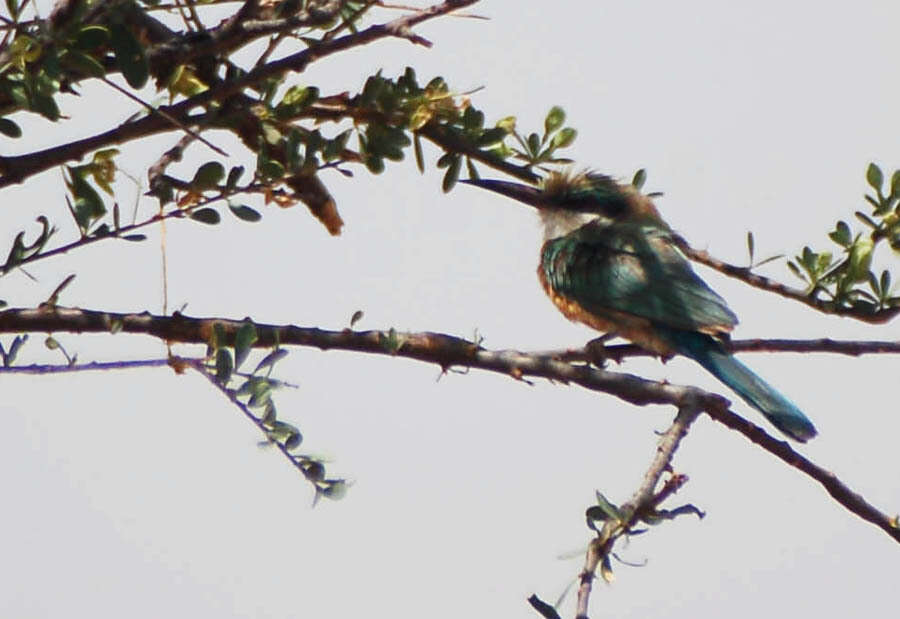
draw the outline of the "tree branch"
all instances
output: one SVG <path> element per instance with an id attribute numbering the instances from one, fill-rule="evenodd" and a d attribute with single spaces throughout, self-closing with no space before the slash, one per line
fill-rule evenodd
<path id="1" fill-rule="evenodd" d="M 516 351 L 491 351 L 465 339 L 438 333 L 401 333 L 391 329 L 387 331 L 333 331 L 295 326 L 254 323 L 258 338 L 253 346 L 293 345 L 403 357 L 436 364 L 446 371 L 455 365 L 500 373 L 521 381 L 526 376 L 543 378 L 565 383 L 574 383 L 591 390 L 604 392 L 636 405 L 656 404 L 673 405 L 681 410 L 698 408 L 722 424 L 738 432 L 770 453 L 819 482 L 836 501 L 855 514 L 879 527 L 900 543 L 900 523 L 878 510 L 829 472 L 797 453 L 785 442 L 771 437 L 761 428 L 730 411 L 730 402 L 721 396 L 692 387 L 648 380 L 631 374 L 614 372 Z M 153 315 L 147 312 L 127 314 L 48 306 L 33 309 L 14 308 L 0 312 L 0 333 L 45 332 L 121 332 L 149 335 L 168 342 L 207 344 L 214 335 L 214 325 L 220 325 L 224 339 L 219 345 L 233 345 L 236 333 L 245 322 L 218 318 L 195 318 L 176 313 L 171 316 Z"/>
<path id="2" fill-rule="evenodd" d="M 722 410 L 711 416 L 720 423 L 738 432 L 784 462 L 819 482 L 834 499 L 852 513 L 882 529 L 896 541 L 900 542 L 900 519 L 896 516 L 890 517 L 880 511 L 838 479 L 835 474 L 817 465 L 793 449 L 786 441 L 777 439 L 769 435 L 761 428 L 728 410 Z"/>
<path id="3" fill-rule="evenodd" d="M 680 407 L 677 415 L 671 426 L 661 437 L 654 457 L 641 485 L 629 501 L 618 508 L 623 517 L 619 519 L 609 518 L 590 544 L 586 554 L 584 567 L 579 577 L 576 619 L 588 619 L 588 605 L 593 582 L 598 568 L 603 562 L 607 562 L 617 540 L 623 536 L 628 535 L 634 525 L 638 523 L 642 517 L 654 511 L 659 504 L 679 487 L 683 481 L 673 484 L 668 484 L 657 494 L 655 490 L 664 472 L 671 469 L 671 462 L 681 441 L 686 435 L 690 426 L 702 410 L 701 402 L 687 402 Z"/>
<path id="4" fill-rule="evenodd" d="M 31 176 L 71 160 L 78 159 L 97 149 L 174 129 L 173 120 L 185 127 L 190 127 L 214 117 L 214 113 L 190 116 L 190 110 L 227 97 L 270 78 L 280 76 L 288 72 L 302 72 L 313 62 L 344 50 L 368 44 L 384 38 L 402 36 L 412 27 L 429 19 L 443 15 L 473 4 L 479 0 L 446 0 L 444 2 L 383 24 L 374 25 L 364 30 L 314 45 L 302 51 L 258 67 L 235 79 L 220 83 L 199 94 L 173 105 L 158 107 L 159 113 L 130 122 L 91 137 L 23 155 L 0 157 L 0 188 L 22 182 Z"/>
<path id="5" fill-rule="evenodd" d="M 831 353 L 852 356 L 861 356 L 865 354 L 900 354 L 900 340 L 896 341 L 835 340 L 830 338 L 809 339 L 811 340 L 789 339 L 759 339 L 731 340 L 723 346 L 732 353 L 747 352 Z M 591 341 L 584 348 L 541 351 L 533 354 L 555 358 L 562 361 L 572 361 L 591 362 L 601 366 L 606 359 L 619 363 L 627 357 L 638 357 L 657 356 L 652 352 L 633 344 L 605 345 L 593 345 Z"/>
<path id="6" fill-rule="evenodd" d="M 717 259 L 704 250 L 698 250 L 691 247 L 683 237 L 676 236 L 676 241 L 683 252 L 694 261 L 701 263 L 730 277 L 737 279 L 749 285 L 807 305 L 823 313 L 848 317 L 874 324 L 883 324 L 895 318 L 900 312 L 900 306 L 878 310 L 870 310 L 860 307 L 847 307 L 811 296 L 804 290 L 793 288 L 776 281 L 752 272 L 750 268 L 733 265 Z"/>

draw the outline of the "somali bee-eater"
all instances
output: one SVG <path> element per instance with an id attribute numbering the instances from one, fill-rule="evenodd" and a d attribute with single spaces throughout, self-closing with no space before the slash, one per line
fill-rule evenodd
<path id="1" fill-rule="evenodd" d="M 651 199 L 629 185 L 623 185 L 604 175 L 585 173 L 574 175 L 552 174 L 536 187 L 494 180 L 463 181 L 505 195 L 537 208 L 546 232 L 537 276 L 554 305 L 570 320 L 579 321 L 602 332 L 621 336 L 664 358 L 679 354 L 692 358 L 760 412 L 779 430 L 801 443 L 817 435 L 813 424 L 796 406 L 729 353 L 723 344 L 738 320 L 725 301 L 696 275 L 683 253 L 677 248 L 673 232 L 660 216 Z"/>

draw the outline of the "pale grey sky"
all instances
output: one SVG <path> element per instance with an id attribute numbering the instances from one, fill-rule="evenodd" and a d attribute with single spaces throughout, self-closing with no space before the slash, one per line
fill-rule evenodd
<path id="1" fill-rule="evenodd" d="M 540 381 L 533 386 L 478 372 L 439 376 L 436 367 L 395 359 L 296 348 L 278 367 L 278 376 L 301 387 L 276 396 L 281 416 L 300 425 L 308 451 L 329 456 L 331 470 L 356 481 L 345 500 L 310 508 L 312 490 L 277 453 L 256 447 L 257 432 L 201 378 L 163 370 L 41 378 L 1 377 L 0 487 L 4 488 L 0 613 L 3 617 L 245 617 L 458 616 L 537 617 L 524 601 L 532 591 L 552 602 L 578 573 L 582 559 L 560 560 L 590 539 L 582 517 L 597 488 L 617 502 L 632 494 L 673 411 L 663 407 L 634 408 L 605 395 Z M 864 169 L 873 159 L 890 171 L 900 164 L 896 33 L 900 4 L 862 1 L 833 8 L 819 2 L 635 2 L 484 2 L 473 9 L 491 21 L 445 18 L 418 28 L 434 45 L 433 50 L 390 40 L 321 62 L 294 80 L 335 92 L 357 87 L 377 68 L 394 77 L 412 64 L 423 81 L 438 73 L 461 92 L 485 85 L 472 99 L 491 122 L 514 113 L 525 130 L 539 129 L 548 108 L 561 104 L 580 134 L 570 154 L 581 164 L 624 178 L 645 166 L 661 212 L 690 242 L 734 263 L 746 261 L 745 232 L 755 231 L 758 254 L 792 253 L 806 244 L 826 247 L 825 231 L 863 205 Z M 444 196 L 434 170 L 421 177 L 412 160 L 390 165 L 381 177 L 327 175 L 346 223 L 344 236 L 333 238 L 301 208 L 264 207 L 259 225 L 226 221 L 216 229 L 179 221 L 168 226 L 169 308 L 188 303 L 186 312 L 342 329 L 357 308 L 366 311 L 359 328 L 429 329 L 468 337 L 477 329 L 489 347 L 529 350 L 581 346 L 593 333 L 562 318 L 544 297 L 534 276 L 540 235 L 533 212 L 463 185 Z M 846 616 L 863 610 L 890 617 L 900 556 L 888 536 L 838 507 L 816 484 L 704 417 L 683 444 L 674 466 L 692 479 L 676 497 L 708 512 L 705 520 L 683 518 L 635 539 L 620 555 L 644 568 L 616 567 L 617 582 L 595 588 L 591 617 Z M 815 422 L 821 435 L 801 450 L 891 514 L 900 509 L 896 464 L 897 358 L 747 354 L 744 360 L 788 394 Z M 34 265 L 35 283 L 18 273 L 0 280 L 0 297 L 16 306 L 41 302 L 68 272 L 79 273 L 61 303 L 108 310 L 161 310 L 159 234 L 144 244 L 106 244 Z M 897 324 L 875 327 L 824 316 L 698 268 L 741 318 L 735 337 L 900 338 Z M 18 152 L 106 129 L 134 109 L 114 91 L 90 86 L 61 104 L 74 120 L 55 126 L 24 121 L 29 141 L 0 140 L 0 152 Z M 26 186 L 4 191 L 0 220 L 5 244 L 41 212 L 61 222 L 68 239 L 61 176 L 55 169 Z M 160 343 L 131 336 L 58 336 L 83 361 L 162 355 Z M 677 359 L 665 364 L 631 359 L 621 369 L 726 392 L 693 363 Z M 177 138 L 173 134 L 124 149 L 120 164 L 136 176 Z M 180 171 L 215 157 L 199 144 Z M 23 360 L 49 359 L 36 334 Z M 782 261 L 763 271 L 794 284 Z M 129 212 L 135 188 L 121 181 L 122 203 Z M 235 156 L 242 151 L 224 136 L 213 136 Z M 760 423 L 757 414 L 736 402 L 735 409 Z"/>

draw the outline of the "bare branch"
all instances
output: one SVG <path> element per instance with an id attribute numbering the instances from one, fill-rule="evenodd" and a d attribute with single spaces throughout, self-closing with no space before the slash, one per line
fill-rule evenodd
<path id="1" fill-rule="evenodd" d="M 852 356 L 860 356 L 866 354 L 900 354 L 900 341 L 836 340 L 829 338 L 819 338 L 810 340 L 788 339 L 757 339 L 733 340 L 723 345 L 732 353 L 745 352 L 831 353 Z M 563 361 L 593 362 L 601 366 L 603 361 L 610 360 L 618 363 L 629 357 L 638 357 L 655 356 L 652 352 L 633 344 L 593 346 L 590 341 L 584 348 L 578 349 L 550 350 L 531 353 L 543 356 L 548 356 Z"/>
<path id="2" fill-rule="evenodd" d="M 814 463 L 793 449 L 786 441 L 777 439 L 769 435 L 761 428 L 728 410 L 722 410 L 711 416 L 720 423 L 738 432 L 784 462 L 819 482 L 834 499 L 847 509 L 861 518 L 879 527 L 896 541 L 900 542 L 900 522 L 896 516 L 890 517 L 880 511 L 838 479 L 836 475 Z"/>
<path id="3" fill-rule="evenodd" d="M 403 333 L 391 329 L 387 331 L 333 331 L 295 326 L 254 323 L 258 337 L 253 346 L 293 345 L 403 357 L 436 364 L 445 370 L 457 366 L 496 372 L 521 380 L 526 377 L 539 377 L 565 383 L 574 383 L 591 390 L 604 392 L 636 405 L 665 404 L 692 411 L 697 408 L 822 484 L 832 497 L 851 512 L 872 523 L 900 543 L 900 527 L 894 519 L 877 510 L 835 476 L 797 453 L 785 442 L 771 437 L 761 428 L 730 411 L 729 401 L 721 396 L 692 387 L 648 380 L 634 375 L 597 369 L 588 365 L 564 362 L 555 358 L 512 351 L 491 351 L 465 339 L 433 332 Z M 207 344 L 216 324 L 221 326 L 224 338 L 220 345 L 232 345 L 236 333 L 245 322 L 218 318 L 195 318 L 176 313 L 171 316 L 161 316 L 148 313 L 126 314 L 70 308 L 44 306 L 34 309 L 10 309 L 0 312 L 0 333 L 45 332 L 108 332 L 119 331 L 153 336 L 168 342 Z"/>

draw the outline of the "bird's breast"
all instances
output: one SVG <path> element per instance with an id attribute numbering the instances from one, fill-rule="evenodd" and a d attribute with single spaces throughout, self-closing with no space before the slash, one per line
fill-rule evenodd
<path id="1" fill-rule="evenodd" d="M 549 280 L 544 265 L 540 264 L 537 270 L 538 278 L 545 292 L 560 312 L 570 320 L 582 323 L 603 333 L 612 333 L 629 340 L 647 350 L 666 357 L 675 353 L 672 347 L 658 332 L 649 320 L 617 310 L 608 309 L 589 311 L 577 300 L 554 289 Z"/>

